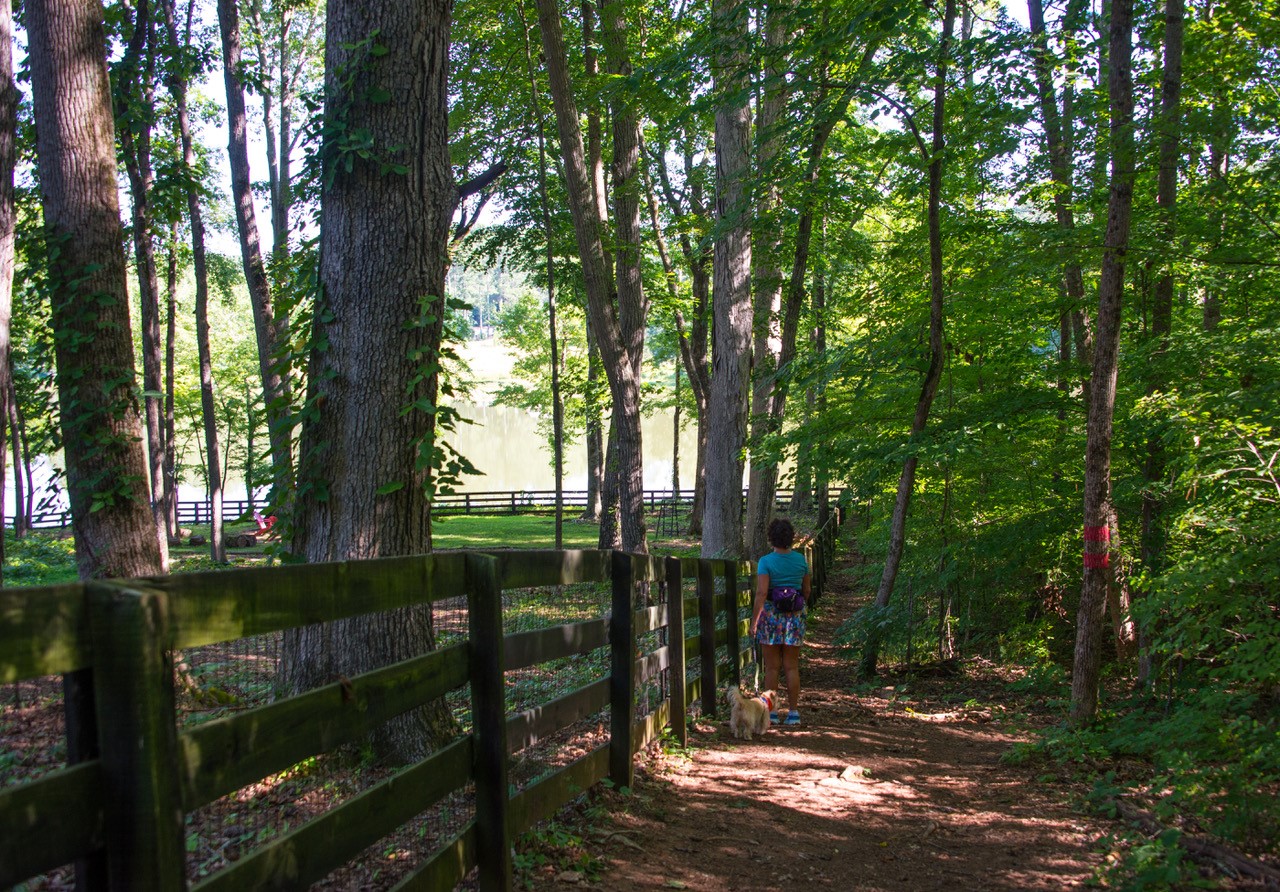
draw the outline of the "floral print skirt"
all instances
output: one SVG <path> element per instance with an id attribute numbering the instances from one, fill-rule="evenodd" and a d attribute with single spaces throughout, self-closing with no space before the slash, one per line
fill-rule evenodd
<path id="1" fill-rule="evenodd" d="M 757 628 L 757 640 L 762 645 L 785 645 L 798 646 L 804 643 L 807 609 L 791 614 L 779 614 L 771 601 L 766 601 Z"/>

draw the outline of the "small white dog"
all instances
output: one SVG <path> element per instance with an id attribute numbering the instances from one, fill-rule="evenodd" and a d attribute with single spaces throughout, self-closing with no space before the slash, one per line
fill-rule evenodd
<path id="1" fill-rule="evenodd" d="M 737 686 L 729 688 L 727 699 L 731 708 L 730 727 L 734 737 L 751 740 L 754 734 L 763 735 L 770 725 L 770 712 L 774 709 L 775 691 L 766 691 L 755 697 L 746 697 Z"/>

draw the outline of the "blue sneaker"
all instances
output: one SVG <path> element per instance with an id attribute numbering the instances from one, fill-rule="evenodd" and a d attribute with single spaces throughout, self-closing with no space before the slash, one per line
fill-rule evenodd
<path id="1" fill-rule="evenodd" d="M 792 709 L 788 714 L 783 724 L 787 726 L 799 726 L 801 723 L 799 712 Z"/>
<path id="2" fill-rule="evenodd" d="M 769 712 L 770 725 L 775 725 L 779 724 L 779 718 L 777 712 Z"/>

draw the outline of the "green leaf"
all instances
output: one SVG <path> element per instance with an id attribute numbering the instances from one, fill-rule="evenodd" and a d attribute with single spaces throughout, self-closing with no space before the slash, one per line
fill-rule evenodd
<path id="1" fill-rule="evenodd" d="M 376 491 L 376 495 L 387 495 L 398 491 L 404 487 L 405 483 L 402 481 L 397 481 L 384 484 L 378 487 Z"/>

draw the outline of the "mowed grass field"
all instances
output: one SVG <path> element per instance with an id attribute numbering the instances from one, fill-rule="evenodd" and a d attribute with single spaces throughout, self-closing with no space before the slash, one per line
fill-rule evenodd
<path id="1" fill-rule="evenodd" d="M 493 516 L 475 515 L 450 516 L 434 519 L 434 547 L 439 550 L 555 549 L 554 516 L 544 515 Z M 77 577 L 73 537 L 61 533 L 37 531 L 16 540 L 10 530 L 5 533 L 4 587 L 49 585 L 74 581 Z M 229 549 L 230 566 L 215 564 L 210 560 L 208 546 L 183 546 L 171 549 L 171 572 L 176 573 L 261 565 L 268 559 L 264 544 L 250 549 Z M 573 549 L 597 547 L 598 525 L 576 520 L 576 513 L 566 517 L 563 526 L 563 547 Z M 228 534 L 252 531 L 252 525 L 228 524 Z M 208 526 L 195 526 L 191 531 L 206 537 L 210 534 Z"/>

